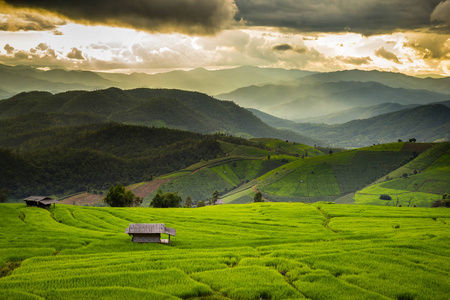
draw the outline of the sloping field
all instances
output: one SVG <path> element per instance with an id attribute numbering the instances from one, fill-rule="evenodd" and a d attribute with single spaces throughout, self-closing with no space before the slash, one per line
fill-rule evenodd
<path id="1" fill-rule="evenodd" d="M 206 162 L 202 162 L 189 167 L 181 172 L 176 173 L 169 177 L 170 181 L 158 187 L 165 192 L 178 192 L 184 201 L 188 195 L 195 201 L 206 200 L 212 197 L 212 194 L 216 189 L 221 195 L 236 188 L 288 162 L 287 157 L 275 155 L 269 160 L 265 158 L 231 157 L 222 158 Z M 156 191 L 155 189 L 144 201 L 143 206 L 148 206 Z M 291 160 L 296 158 L 290 157 Z"/>
<path id="2" fill-rule="evenodd" d="M 398 205 L 407 206 L 420 206 L 429 207 L 433 201 L 440 199 L 443 194 L 450 192 L 450 143 L 440 143 L 428 149 L 411 162 L 392 172 L 374 184 L 357 192 L 355 196 L 355 202 L 358 204 L 364 204 L 387 205 L 394 206 Z M 380 200 L 380 194 L 389 195 L 393 200 Z"/>
<path id="3" fill-rule="evenodd" d="M 413 151 L 403 151 L 404 143 L 394 143 L 374 146 L 360 149 L 341 152 L 323 156 L 301 159 L 278 168 L 258 178 L 258 188 L 263 192 L 264 196 L 274 201 L 306 202 L 331 201 L 351 192 L 354 192 L 403 165 L 414 158 Z"/>
<path id="4" fill-rule="evenodd" d="M 450 292 L 450 260 L 449 239 L 450 210 L 443 208 L 419 208 L 297 203 L 258 203 L 258 204 L 213 206 L 196 209 L 100 208 L 59 205 L 49 210 L 25 207 L 21 204 L 0 204 L 0 265 L 2 269 L 0 280 L 0 299 L 282 299 L 447 299 Z M 171 246 L 156 244 L 136 244 L 123 232 L 129 223 L 163 223 L 177 230 Z"/>
<path id="5" fill-rule="evenodd" d="M 84 206 L 82 205 L 94 206 L 102 202 L 102 200 L 104 196 L 100 194 L 83 193 L 78 195 L 77 195 L 60 200 L 59 202 L 63 204 L 77 205 Z"/>

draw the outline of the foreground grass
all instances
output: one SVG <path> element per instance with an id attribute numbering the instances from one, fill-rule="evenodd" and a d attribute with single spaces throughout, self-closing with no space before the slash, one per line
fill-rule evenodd
<path id="1" fill-rule="evenodd" d="M 0 299 L 261 299 L 447 299 L 450 292 L 450 265 L 449 232 L 450 210 L 446 209 L 344 205 L 317 203 L 312 205 L 297 203 L 263 203 L 259 204 L 215 206 L 198 209 L 98 208 L 60 205 L 49 211 L 17 204 L 0 204 L 0 266 L 14 268 L 0 279 Z M 177 236 L 172 239 L 172 246 L 153 244 L 134 244 L 124 232 L 129 223 L 162 223 L 177 229 Z"/>

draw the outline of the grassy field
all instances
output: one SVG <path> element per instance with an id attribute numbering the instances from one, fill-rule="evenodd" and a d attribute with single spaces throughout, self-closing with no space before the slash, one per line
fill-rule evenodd
<path id="1" fill-rule="evenodd" d="M 450 210 L 442 208 L 389 207 L 327 204 L 322 202 L 313 204 L 291 203 L 267 203 L 213 206 L 196 209 L 100 208 L 59 205 L 49 210 L 25 207 L 21 204 L 0 204 L 0 268 L 0 299 L 305 299 L 447 299 L 450 292 L 450 251 L 448 247 L 450 240 Z M 131 223 L 163 223 L 177 230 L 171 246 L 155 244 L 134 244 L 124 230 Z"/>
<path id="2" fill-rule="evenodd" d="M 358 190 L 398 168 L 414 158 L 414 150 L 403 150 L 405 143 L 379 145 L 309 158 L 300 159 L 278 168 L 258 178 L 258 187 L 268 199 L 275 201 L 310 202 L 323 201 L 332 201 L 344 195 Z"/>
<path id="3" fill-rule="evenodd" d="M 220 194 L 224 194 L 262 175 L 271 170 L 297 158 L 291 156 L 273 155 L 269 161 L 266 157 L 262 158 L 242 157 L 227 157 L 209 161 L 201 162 L 179 172 L 162 177 L 171 180 L 159 186 L 164 192 L 178 192 L 184 201 L 188 195 L 195 201 L 206 200 L 212 197 L 212 193 L 217 189 Z M 157 192 L 154 190 L 144 198 L 143 206 L 148 206 L 151 200 Z"/>
<path id="4" fill-rule="evenodd" d="M 399 205 L 406 206 L 418 206 L 429 207 L 433 201 L 440 199 L 443 194 L 450 192 L 450 143 L 443 143 L 429 148 L 412 161 L 378 180 L 373 184 L 357 192 L 355 196 L 355 203 L 362 204 L 386 205 L 393 206 Z M 389 195 L 392 199 L 388 201 L 379 199 L 381 194 Z"/>

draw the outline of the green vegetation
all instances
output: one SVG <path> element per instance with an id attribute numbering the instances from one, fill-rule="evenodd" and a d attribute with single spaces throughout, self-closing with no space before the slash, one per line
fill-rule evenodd
<path id="1" fill-rule="evenodd" d="M 227 157 L 200 163 L 185 169 L 193 171 L 189 173 L 178 173 L 179 176 L 160 186 L 160 189 L 165 192 L 178 192 L 184 200 L 189 195 L 194 202 L 209 199 L 216 189 L 220 196 L 230 191 L 249 182 L 267 172 L 288 162 L 282 157 L 280 160 L 276 155 L 274 158 L 269 160 L 261 158 L 257 159 L 234 157 Z M 144 206 L 155 196 L 155 190 L 144 199 Z"/>
<path id="2" fill-rule="evenodd" d="M 310 158 L 300 159 L 271 171 L 258 178 L 258 188 L 265 197 L 273 201 L 312 202 L 321 201 L 332 201 L 351 192 L 354 192 L 403 165 L 414 158 L 413 151 L 403 151 L 403 143 L 395 143 L 358 149 Z"/>
<path id="3" fill-rule="evenodd" d="M 51 194 L 64 195 L 91 190 L 106 190 L 113 184 L 122 183 L 126 185 L 147 180 L 155 175 L 166 174 L 186 167 L 203 159 L 208 160 L 224 154 L 221 149 L 218 140 L 222 138 L 232 139 L 238 143 L 248 143 L 244 140 L 217 135 L 211 136 L 162 128 L 152 128 L 124 125 L 112 123 L 104 124 L 52 128 L 28 135 L 18 135 L 0 144 L 10 149 L 0 149 L 0 159 L 3 163 L 0 173 L 0 181 L 3 187 L 11 190 L 10 196 L 14 198 L 26 197 L 32 194 Z"/>
<path id="4" fill-rule="evenodd" d="M 132 192 L 130 190 L 126 190 L 124 186 L 120 184 L 116 186 L 111 186 L 107 195 L 103 200 L 105 203 L 112 207 L 122 207 L 139 206 L 142 202 L 142 198 L 138 197 Z"/>
<path id="5" fill-rule="evenodd" d="M 220 132 L 245 137 L 268 137 L 286 139 L 309 144 L 315 144 L 314 140 L 300 135 L 291 131 L 282 131 L 269 126 L 264 123 L 250 112 L 230 101 L 220 101 L 205 94 L 180 90 L 158 89 L 148 89 L 142 88 L 130 90 L 122 90 L 115 87 L 103 90 L 89 91 L 70 91 L 53 95 L 45 92 L 34 92 L 22 93 L 0 102 L 0 133 L 3 127 L 27 127 L 34 124 L 36 129 L 51 123 L 57 126 L 89 124 L 103 122 L 117 122 L 125 124 L 148 126 L 166 126 L 170 128 L 210 134 Z M 44 119 L 40 123 L 35 119 Z"/>
<path id="6" fill-rule="evenodd" d="M 415 159 L 378 180 L 372 185 L 357 192 L 355 196 L 355 202 L 358 204 L 368 204 L 398 206 L 419 206 L 430 207 L 433 202 L 440 199 L 441 195 L 450 191 L 450 143 L 446 143 L 439 143 L 434 146 L 428 145 L 427 150 L 420 154 Z M 386 201 L 379 198 L 381 194 L 389 195 L 393 200 Z M 406 143 L 403 148 L 414 149 L 410 143 Z M 420 149 L 421 145 L 417 143 L 415 150 Z"/>
<path id="7" fill-rule="evenodd" d="M 164 193 L 160 190 L 158 190 L 156 194 L 153 198 L 150 204 L 151 207 L 158 208 L 181 207 L 180 206 L 180 205 L 182 201 L 181 197 L 176 193 Z M 186 200 L 190 199 L 189 195 Z M 185 204 L 188 205 L 188 202 Z M 192 206 L 192 201 L 191 204 Z"/>
<path id="8" fill-rule="evenodd" d="M 59 205 L 49 210 L 30 207 L 20 204 L 0 204 L 0 265 L 3 275 L 0 279 L 0 298 L 13 299 L 121 299 L 125 298 L 150 299 L 350 299 L 447 299 L 450 288 L 447 278 L 450 272 L 450 252 L 448 248 L 450 212 L 447 208 L 428 208 L 340 205 L 321 203 L 314 204 L 265 202 L 243 205 L 210 206 L 196 209 L 174 208 L 161 209 L 145 208 L 100 208 Z M 177 230 L 177 235 L 172 238 L 171 245 L 133 243 L 123 230 L 131 223 L 149 223 L 163 223 Z"/>

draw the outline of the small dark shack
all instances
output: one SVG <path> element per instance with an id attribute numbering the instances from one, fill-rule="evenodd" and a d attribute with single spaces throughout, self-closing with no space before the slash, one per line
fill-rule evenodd
<path id="1" fill-rule="evenodd" d="M 157 223 L 141 223 L 139 224 L 130 224 L 128 228 L 124 231 L 132 237 L 132 242 L 145 243 L 151 243 L 151 242 L 155 243 L 170 244 L 170 236 L 176 236 L 176 230 L 171 228 L 165 227 L 165 224 Z M 168 234 L 169 239 L 161 239 L 161 234 Z"/>
<path id="2" fill-rule="evenodd" d="M 58 201 L 52 198 L 44 196 L 31 196 L 23 200 L 26 202 L 27 206 L 33 206 L 48 209 L 53 203 L 54 205 L 59 202 Z"/>

